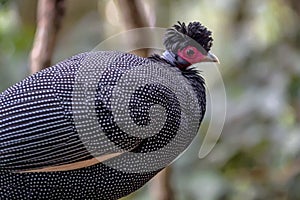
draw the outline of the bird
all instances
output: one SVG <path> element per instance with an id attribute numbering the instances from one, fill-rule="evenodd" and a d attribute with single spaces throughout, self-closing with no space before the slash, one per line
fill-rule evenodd
<path id="1" fill-rule="evenodd" d="M 186 150 L 197 133 L 206 111 L 206 102 L 205 81 L 195 66 L 198 62 L 219 62 L 217 57 L 210 52 L 212 45 L 212 32 L 199 22 L 179 22 L 166 31 L 163 40 L 165 50 L 162 55 L 154 54 L 146 58 L 128 53 L 116 51 L 100 51 L 80 53 L 28 77 L 4 91 L 0 95 L 0 200 L 29 199 L 57 199 L 114 200 L 125 196 L 139 189 L 158 173 L 171 163 Z"/>

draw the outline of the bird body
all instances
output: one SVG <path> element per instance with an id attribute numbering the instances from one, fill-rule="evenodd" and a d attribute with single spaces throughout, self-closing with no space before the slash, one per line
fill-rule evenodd
<path id="1" fill-rule="evenodd" d="M 197 49 L 187 45 L 187 49 L 178 52 L 182 59 L 178 59 L 171 49 L 167 52 L 168 56 L 152 56 L 148 58 L 143 58 L 132 54 L 113 51 L 103 51 L 78 54 L 51 67 L 26 78 L 0 94 L 0 199 L 110 199 L 116 199 L 125 196 L 141 187 L 156 174 L 179 156 L 188 146 L 196 134 L 205 113 L 205 90 L 203 78 L 197 74 L 197 70 L 185 68 L 191 60 L 199 62 L 198 58 L 184 59 L 189 54 Z"/>

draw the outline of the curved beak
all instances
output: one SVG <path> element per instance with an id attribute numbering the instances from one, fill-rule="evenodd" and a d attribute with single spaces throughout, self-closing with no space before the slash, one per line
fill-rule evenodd
<path id="1" fill-rule="evenodd" d="M 203 58 L 203 62 L 213 62 L 220 63 L 218 57 L 217 59 L 217 55 L 216 57 L 213 53 L 208 52 L 208 53 L 204 59 Z"/>

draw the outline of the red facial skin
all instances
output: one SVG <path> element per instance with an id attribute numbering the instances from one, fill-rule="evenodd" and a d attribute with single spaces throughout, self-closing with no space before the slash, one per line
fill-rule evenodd
<path id="1" fill-rule="evenodd" d="M 205 59 L 205 55 L 202 54 L 198 49 L 193 46 L 188 46 L 186 47 L 181 50 L 179 49 L 177 53 L 177 55 L 191 64 L 199 63 L 200 62 L 204 59 Z"/>

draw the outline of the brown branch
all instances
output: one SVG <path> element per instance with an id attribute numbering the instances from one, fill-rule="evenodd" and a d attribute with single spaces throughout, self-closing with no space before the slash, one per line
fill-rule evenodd
<path id="1" fill-rule="evenodd" d="M 159 200 L 173 200 L 174 198 L 173 191 L 170 183 L 171 171 L 171 167 L 169 166 L 158 174 L 153 180 L 152 184 L 151 185 L 151 189 L 152 199 Z"/>
<path id="2" fill-rule="evenodd" d="M 288 0 L 290 1 L 286 1 L 290 4 L 290 7 L 296 12 L 299 17 L 300 15 L 300 2 L 297 0 Z"/>
<path id="3" fill-rule="evenodd" d="M 115 0 L 115 2 L 117 6 L 122 20 L 125 28 L 127 30 L 144 27 L 148 27 L 149 25 L 148 20 L 147 20 L 145 15 L 144 14 L 144 10 L 141 4 L 142 1 L 138 0 Z M 130 44 L 133 48 L 143 46 L 142 44 L 146 44 L 146 39 L 145 35 L 137 34 L 133 33 L 129 39 L 128 37 L 128 41 L 132 44 Z M 138 49 L 130 52 L 143 57 L 148 57 L 148 49 L 144 48 L 145 49 Z"/>
<path id="4" fill-rule="evenodd" d="M 30 70 L 32 74 L 50 66 L 51 64 L 51 60 L 56 42 L 57 34 L 60 28 L 62 19 L 65 11 L 65 0 L 38 0 L 37 17 L 37 27 L 36 31 L 33 45 L 30 57 Z"/>
<path id="5" fill-rule="evenodd" d="M 140 0 L 116 0 L 120 12 L 122 16 L 123 22 L 126 28 L 127 29 L 131 29 L 148 26 L 148 22 L 145 20 L 145 16 L 143 14 L 143 10 L 140 4 Z"/>

